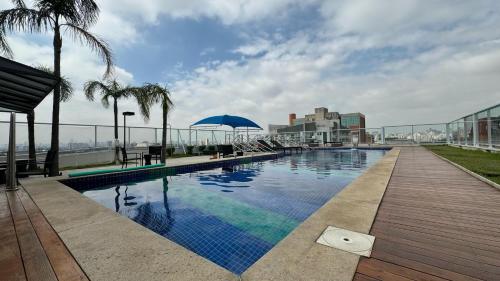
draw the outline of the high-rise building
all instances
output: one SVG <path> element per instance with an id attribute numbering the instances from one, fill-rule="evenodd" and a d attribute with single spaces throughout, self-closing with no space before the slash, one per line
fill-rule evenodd
<path id="1" fill-rule="evenodd" d="M 359 138 L 360 142 L 365 143 L 366 139 L 365 130 L 361 130 L 366 128 L 365 125 L 365 115 L 362 114 L 358 112 L 359 113 L 351 113 L 341 114 L 340 117 L 341 123 L 341 127 L 344 129 L 350 129 L 354 132 L 359 132 Z"/>
<path id="2" fill-rule="evenodd" d="M 310 143 L 317 143 L 324 144 L 334 142 L 343 142 L 350 141 L 353 135 L 359 136 L 360 142 L 366 142 L 366 138 L 364 130 L 359 130 L 365 128 L 365 116 L 360 113 L 339 114 L 338 112 L 329 112 L 327 108 L 323 107 L 314 108 L 314 113 L 307 114 L 302 118 L 297 118 L 297 114 L 293 113 L 289 114 L 289 125 L 269 125 L 269 130 L 270 134 L 282 134 L 299 139 L 303 142 Z"/>

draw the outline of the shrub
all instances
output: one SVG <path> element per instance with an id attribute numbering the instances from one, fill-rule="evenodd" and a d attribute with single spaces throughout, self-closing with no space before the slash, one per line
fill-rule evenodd
<path id="1" fill-rule="evenodd" d="M 210 155 L 215 154 L 216 150 L 216 147 L 212 145 L 208 145 L 204 151 L 205 156 L 206 155 Z"/>
<path id="2" fill-rule="evenodd" d="M 201 145 L 199 146 L 198 147 L 198 151 L 199 153 L 203 154 L 206 147 L 205 145 Z"/>
<path id="3" fill-rule="evenodd" d="M 186 152 L 188 155 L 192 155 L 193 153 L 194 146 L 188 145 L 190 146 L 186 146 Z"/>
<path id="4" fill-rule="evenodd" d="M 175 147 L 170 147 L 166 148 L 166 151 L 168 156 L 172 156 L 173 155 L 175 151 Z"/>

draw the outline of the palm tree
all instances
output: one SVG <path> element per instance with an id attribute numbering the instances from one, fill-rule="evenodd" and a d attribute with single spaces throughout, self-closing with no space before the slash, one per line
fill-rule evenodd
<path id="1" fill-rule="evenodd" d="M 162 86 L 158 84 L 148 84 L 150 83 L 144 85 L 142 90 L 139 96 L 136 96 L 140 109 L 141 113 L 147 121 L 150 116 L 150 111 L 153 104 L 160 103 L 162 108 L 162 144 L 161 163 L 165 163 L 166 157 L 167 133 L 167 120 L 169 111 L 173 108 L 173 103 L 170 97 L 170 92 L 167 88 Z"/>
<path id="2" fill-rule="evenodd" d="M 108 76 L 112 70 L 112 55 L 107 43 L 102 40 L 88 31 L 89 27 L 96 23 L 99 15 L 99 9 L 94 0 L 34 0 L 34 8 L 28 8 L 23 0 L 12 0 L 15 6 L 14 8 L 0 11 L 0 50 L 7 56 L 12 57 L 12 52 L 5 38 L 7 32 L 19 31 L 36 32 L 53 32 L 54 70 L 54 75 L 61 78 L 61 66 L 62 32 L 70 34 L 74 40 L 86 45 L 98 54 L 106 64 L 105 76 Z M 53 97 L 51 148 L 55 155 L 54 160 L 51 165 L 50 173 L 51 177 L 59 174 L 59 116 L 61 96 L 61 85 L 59 84 L 54 88 Z"/>
<path id="3" fill-rule="evenodd" d="M 29 151 L 28 149 L 29 157 L 29 169 L 33 170 L 37 169 L 36 158 L 35 135 L 35 114 L 34 110 L 27 113 L 28 137 L 28 143 Z M 64 102 L 68 101 L 71 97 L 73 93 L 73 88 L 71 83 L 67 77 L 61 77 L 60 86 L 61 89 L 60 102 Z M 48 73 L 53 74 L 53 70 L 49 67 L 41 65 L 36 67 L 38 69 Z"/>
<path id="4" fill-rule="evenodd" d="M 114 130 L 115 144 L 118 140 L 118 100 L 128 98 L 132 96 L 138 96 L 145 90 L 138 87 L 124 86 L 120 85 L 114 78 L 113 80 L 99 81 L 87 81 L 84 86 L 84 93 L 88 100 L 93 101 L 95 100 L 95 94 L 99 93 L 101 97 L 101 102 L 104 107 L 108 108 L 110 103 L 109 99 L 113 99 L 114 118 Z M 119 151 L 119 147 L 116 146 L 115 151 L 115 156 L 114 160 L 116 164 L 118 160 Z"/>

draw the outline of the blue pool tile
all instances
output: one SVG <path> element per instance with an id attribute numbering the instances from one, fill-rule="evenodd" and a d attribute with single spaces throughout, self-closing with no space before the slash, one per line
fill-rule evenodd
<path id="1" fill-rule="evenodd" d="M 268 161 L 253 162 L 245 159 L 232 159 L 227 161 L 148 170 L 114 175 L 101 175 L 83 178 L 74 178 L 63 182 L 105 206 L 127 217 L 188 249 L 237 274 L 242 273 L 296 227 L 381 157 L 386 152 L 382 151 L 358 150 L 342 150 L 321 150 L 277 158 L 275 156 L 255 158 Z"/>

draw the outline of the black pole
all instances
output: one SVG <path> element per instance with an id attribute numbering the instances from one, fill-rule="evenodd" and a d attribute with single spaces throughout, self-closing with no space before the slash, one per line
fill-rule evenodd
<path id="1" fill-rule="evenodd" d="M 124 113 L 124 129 L 123 127 L 124 131 L 124 140 L 123 144 L 124 150 L 126 147 L 126 116 Z"/>

